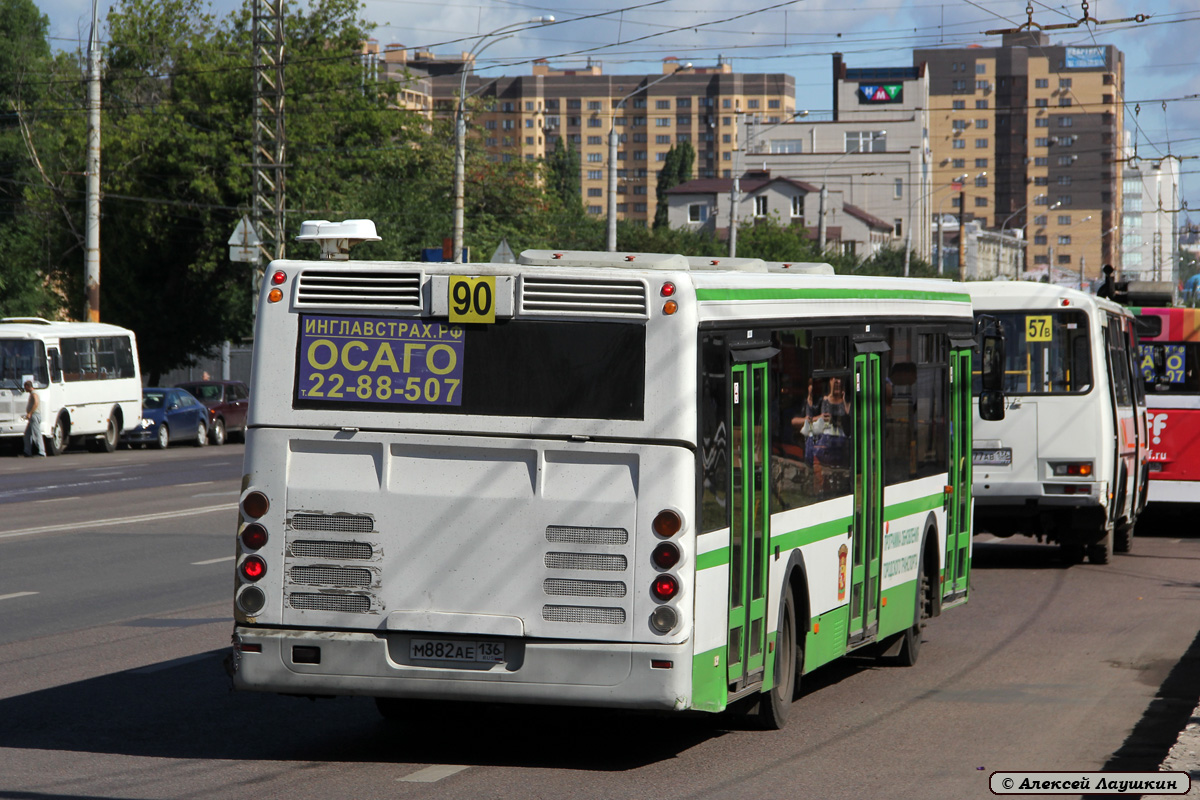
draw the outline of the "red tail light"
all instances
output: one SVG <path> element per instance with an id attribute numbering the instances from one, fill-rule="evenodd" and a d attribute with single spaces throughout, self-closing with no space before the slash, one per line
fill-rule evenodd
<path id="1" fill-rule="evenodd" d="M 257 556 L 248 556 L 242 562 L 240 568 L 241 575 L 248 581 L 256 581 L 262 578 L 266 572 L 266 564 L 264 560 Z"/>
<path id="2" fill-rule="evenodd" d="M 260 524 L 253 523 L 246 526 L 243 530 L 241 537 L 244 546 L 249 549 L 256 550 L 264 546 L 267 542 L 269 537 L 266 528 Z"/>
<path id="3" fill-rule="evenodd" d="M 665 570 L 672 568 L 680 561 L 680 553 L 678 548 L 674 544 L 667 542 L 663 542 L 658 545 L 652 553 L 652 561 L 657 568 Z"/>
<path id="4" fill-rule="evenodd" d="M 674 598 L 679 593 L 679 584 L 677 580 L 673 575 L 667 574 L 656 576 L 651 588 L 651 592 L 658 601 L 662 602 L 666 602 Z"/>

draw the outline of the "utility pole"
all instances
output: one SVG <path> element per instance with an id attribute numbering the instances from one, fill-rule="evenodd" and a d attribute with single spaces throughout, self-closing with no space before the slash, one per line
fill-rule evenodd
<path id="1" fill-rule="evenodd" d="M 100 214 L 100 135 L 101 115 L 100 50 L 98 40 L 98 17 L 97 0 L 93 0 L 91 30 L 88 48 L 88 88 L 87 92 L 88 124 L 86 158 L 86 216 L 85 239 L 85 296 L 84 321 L 95 322 L 100 321 L 100 247 L 99 236 Z"/>
<path id="2" fill-rule="evenodd" d="M 959 198 L 958 264 L 959 280 L 961 282 L 966 280 L 966 242 L 965 219 L 965 189 L 960 189 Z"/>
<path id="3" fill-rule="evenodd" d="M 259 255 L 269 260 L 285 257 L 285 161 L 286 145 L 284 125 L 284 44 L 283 27 L 285 0 L 253 0 L 253 63 L 254 95 L 252 151 L 253 191 L 251 222 L 259 241 Z M 257 261 L 252 266 L 252 289 L 256 298 L 262 272 Z"/>

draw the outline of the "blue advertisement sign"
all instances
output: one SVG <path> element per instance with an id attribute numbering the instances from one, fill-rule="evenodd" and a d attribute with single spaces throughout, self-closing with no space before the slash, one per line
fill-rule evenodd
<path id="1" fill-rule="evenodd" d="M 1105 68 L 1107 64 L 1104 47 L 1067 47 L 1065 57 L 1065 69 L 1074 69 Z"/>
<path id="2" fill-rule="evenodd" d="M 464 328 L 449 323 L 362 317 L 304 316 L 300 321 L 299 365 L 296 399 L 302 401 L 438 406 L 461 406 L 462 399 Z"/>

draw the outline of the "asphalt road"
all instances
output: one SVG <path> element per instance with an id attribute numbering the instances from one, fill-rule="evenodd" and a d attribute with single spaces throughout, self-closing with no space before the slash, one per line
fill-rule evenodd
<path id="1" fill-rule="evenodd" d="M 653 717 L 561 709 L 435 706 L 404 723 L 384 723 L 364 697 L 321 700 L 231 693 L 222 665 L 231 628 L 232 542 L 242 447 L 233 446 L 0 460 L 0 800 L 7 798 L 438 798 L 988 798 L 987 775 L 998 769 L 1154 769 L 1176 736 L 1179 708 L 1190 711 L 1200 690 L 1200 538 L 1174 519 L 1140 531 L 1133 553 L 1105 566 L 1060 567 L 1053 550 L 1022 539 L 977 539 L 971 602 L 931 622 L 917 667 L 906 669 L 846 660 L 807 677 L 787 730 L 760 733 L 729 717 Z"/>

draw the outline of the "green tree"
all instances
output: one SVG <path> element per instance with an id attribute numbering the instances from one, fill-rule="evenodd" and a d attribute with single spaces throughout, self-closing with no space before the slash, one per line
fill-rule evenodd
<path id="1" fill-rule="evenodd" d="M 684 142 L 670 148 L 666 155 L 663 167 L 659 174 L 656 186 L 657 203 L 653 226 L 657 229 L 669 227 L 667 193 L 670 189 L 691 179 L 693 166 L 695 159 L 695 151 L 690 143 Z"/>
<path id="2" fill-rule="evenodd" d="M 578 209 L 582 214 L 581 169 L 580 152 L 576 149 L 568 136 L 560 136 L 552 154 L 546 159 L 548 190 L 558 198 L 564 209 Z"/>
<path id="3" fill-rule="evenodd" d="M 53 234 L 64 210 L 63 185 L 70 182 L 59 171 L 47 172 L 37 167 L 42 163 L 39 144 L 31 135 L 43 119 L 50 125 L 59 122 L 57 109 L 49 107 L 57 69 L 47 41 L 48 20 L 30 0 L 0 0 L 0 253 L 0 315 L 54 315 L 62 300 L 56 293 L 57 285 L 52 253 L 73 243 L 60 241 Z"/>

